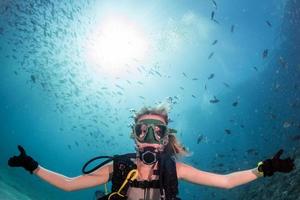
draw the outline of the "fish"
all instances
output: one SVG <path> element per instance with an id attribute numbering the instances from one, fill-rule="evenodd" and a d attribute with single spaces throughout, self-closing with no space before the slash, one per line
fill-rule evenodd
<path id="1" fill-rule="evenodd" d="M 218 24 L 220 24 L 218 23 L 220 22 L 215 19 L 213 19 L 214 22 Z"/>
<path id="2" fill-rule="evenodd" d="M 211 20 L 215 20 L 214 19 L 215 12 L 213 10 L 211 13 Z"/>
<path id="3" fill-rule="evenodd" d="M 106 122 L 101 122 L 101 125 L 102 123 L 105 127 L 109 128 L 108 124 L 104 123 Z"/>
<path id="4" fill-rule="evenodd" d="M 180 86 L 180 89 L 183 90 L 184 90 L 184 87 Z"/>
<path id="5" fill-rule="evenodd" d="M 59 80 L 59 83 L 64 84 L 62 83 L 66 83 L 66 79 L 61 79 L 63 80 Z"/>
<path id="6" fill-rule="evenodd" d="M 231 30 L 230 28 L 232 34 L 234 31 L 235 25 L 231 25 Z"/>
<path id="7" fill-rule="evenodd" d="M 141 65 L 140 67 L 145 71 L 146 71 L 146 70 L 145 66 Z"/>
<path id="8" fill-rule="evenodd" d="M 225 154 L 220 154 L 218 153 L 217 152 L 216 157 L 223 158 L 225 157 Z"/>
<path id="9" fill-rule="evenodd" d="M 251 154 L 254 155 L 252 154 L 257 155 L 258 154 L 257 150 L 253 148 L 248 149 L 246 152 L 248 153 L 246 154 Z"/>
<path id="10" fill-rule="evenodd" d="M 238 101 L 234 101 L 236 102 L 232 103 L 232 106 L 236 107 L 238 105 Z"/>
<path id="11" fill-rule="evenodd" d="M 217 44 L 218 40 L 214 40 L 212 44 L 213 45 Z"/>
<path id="12" fill-rule="evenodd" d="M 266 21 L 267 25 L 270 27 L 272 27 L 272 25 L 267 19 Z"/>
<path id="13" fill-rule="evenodd" d="M 115 84 L 115 86 L 122 90 L 124 90 L 124 88 L 117 84 Z"/>
<path id="14" fill-rule="evenodd" d="M 271 118 L 272 119 L 276 119 L 277 117 L 278 116 L 273 113 L 269 113 L 269 114 Z"/>
<path id="15" fill-rule="evenodd" d="M 187 77 L 187 75 L 183 72 L 182 71 L 183 76 Z"/>
<path id="16" fill-rule="evenodd" d="M 153 73 L 152 68 L 150 72 L 149 70 L 149 74 L 154 75 L 154 71 Z"/>
<path id="17" fill-rule="evenodd" d="M 172 103 L 173 99 L 172 97 L 167 97 L 167 99 L 166 97 L 167 101 Z"/>
<path id="18" fill-rule="evenodd" d="M 275 90 L 278 90 L 280 88 L 280 84 L 278 83 L 276 83 L 274 84 Z"/>
<path id="19" fill-rule="evenodd" d="M 231 130 L 227 129 L 224 130 L 226 134 L 231 134 Z"/>
<path id="20" fill-rule="evenodd" d="M 298 135 L 296 135 L 291 138 L 291 140 L 296 141 L 300 141 L 300 134 Z"/>
<path id="21" fill-rule="evenodd" d="M 282 67 L 286 68 L 287 67 L 287 63 L 280 55 L 279 59 L 279 63 L 280 63 Z"/>
<path id="22" fill-rule="evenodd" d="M 196 96 L 192 94 L 191 96 L 194 98 L 196 98 Z"/>
<path id="23" fill-rule="evenodd" d="M 230 85 L 228 83 L 224 82 L 223 81 L 224 86 L 228 88 L 230 88 Z"/>
<path id="24" fill-rule="evenodd" d="M 283 124 L 284 129 L 285 128 L 288 128 L 292 125 L 291 122 L 285 121 Z"/>
<path id="25" fill-rule="evenodd" d="M 257 67 L 254 66 L 253 69 L 256 71 L 258 71 Z"/>
<path id="26" fill-rule="evenodd" d="M 31 80 L 34 84 L 36 81 L 36 77 L 33 75 L 31 75 Z"/>
<path id="27" fill-rule="evenodd" d="M 297 101 L 289 104 L 290 107 L 295 108 L 300 107 L 300 103 Z"/>
<path id="28" fill-rule="evenodd" d="M 208 57 L 208 59 L 211 59 L 213 57 L 214 53 L 215 52 L 211 52 Z"/>
<path id="29" fill-rule="evenodd" d="M 208 77 L 208 81 L 209 80 L 214 78 L 214 73 L 210 74 L 210 76 Z"/>
<path id="30" fill-rule="evenodd" d="M 219 163 L 218 165 L 217 163 L 217 167 L 223 167 L 225 165 L 223 163 Z"/>
<path id="31" fill-rule="evenodd" d="M 198 80 L 198 78 L 194 78 L 192 79 L 193 81 Z"/>
<path id="32" fill-rule="evenodd" d="M 162 75 L 157 71 L 154 72 L 161 77 Z"/>
<path id="33" fill-rule="evenodd" d="M 216 10 L 217 8 L 217 4 L 215 0 L 212 0 L 213 5 Z"/>
<path id="34" fill-rule="evenodd" d="M 197 139 L 197 144 L 199 144 L 204 138 L 204 136 L 203 135 L 199 135 Z"/>
<path id="35" fill-rule="evenodd" d="M 204 89 L 207 90 L 207 85 L 205 83 Z"/>
<path id="36" fill-rule="evenodd" d="M 262 58 L 265 59 L 268 55 L 268 49 L 265 49 L 262 54 Z"/>
<path id="37" fill-rule="evenodd" d="M 217 103 L 221 101 L 214 96 L 214 99 L 209 100 L 210 103 Z"/>

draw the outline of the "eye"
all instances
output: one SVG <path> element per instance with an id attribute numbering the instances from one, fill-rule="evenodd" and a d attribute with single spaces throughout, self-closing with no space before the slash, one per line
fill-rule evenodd
<path id="1" fill-rule="evenodd" d="M 155 131 L 160 131 L 161 130 L 159 126 L 155 126 L 155 130 L 154 128 Z"/>
<path id="2" fill-rule="evenodd" d="M 162 125 L 156 125 L 155 128 L 155 132 L 158 137 L 159 135 L 159 138 L 161 138 L 165 136 L 166 132 L 166 126 Z"/>
<path id="3" fill-rule="evenodd" d="M 142 126 L 141 124 L 141 131 L 144 132 L 147 130 L 147 126 L 143 124 Z"/>
<path id="4" fill-rule="evenodd" d="M 140 128 L 141 132 L 140 137 L 142 137 L 146 134 L 147 130 L 147 126 L 143 124 L 142 126 L 141 124 L 141 130 Z"/>
<path id="5" fill-rule="evenodd" d="M 154 132 L 156 133 L 159 138 L 161 137 L 162 133 L 162 131 L 160 127 L 159 126 L 155 126 Z"/>

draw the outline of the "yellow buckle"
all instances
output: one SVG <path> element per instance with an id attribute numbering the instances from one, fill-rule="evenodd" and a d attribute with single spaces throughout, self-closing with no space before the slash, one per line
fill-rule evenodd
<path id="1" fill-rule="evenodd" d="M 264 176 L 264 172 L 263 171 L 259 171 L 259 167 L 264 163 L 261 161 L 259 163 L 258 161 L 257 168 L 257 173 L 258 171 L 259 175 Z"/>

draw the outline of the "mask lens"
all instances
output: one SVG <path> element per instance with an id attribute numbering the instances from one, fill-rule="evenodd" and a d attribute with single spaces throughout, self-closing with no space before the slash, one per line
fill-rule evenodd
<path id="1" fill-rule="evenodd" d="M 142 139 L 144 138 L 147 132 L 147 126 L 144 124 L 139 124 L 135 125 L 135 133 L 137 137 L 137 138 Z"/>
<path id="2" fill-rule="evenodd" d="M 166 133 L 167 128 L 166 127 L 165 125 L 155 125 L 154 130 L 155 133 L 158 138 L 159 136 L 159 139 L 164 137 Z"/>

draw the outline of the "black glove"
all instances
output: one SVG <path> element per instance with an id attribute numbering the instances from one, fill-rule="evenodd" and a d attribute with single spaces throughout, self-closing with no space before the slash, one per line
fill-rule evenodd
<path id="1" fill-rule="evenodd" d="M 32 157 L 26 155 L 26 153 L 23 147 L 19 145 L 18 144 L 18 148 L 20 152 L 20 154 L 19 156 L 15 156 L 11 157 L 8 161 L 8 165 L 11 167 L 22 167 L 24 168 L 32 174 L 35 169 L 37 169 L 38 165 L 38 161 L 37 163 Z"/>
<path id="2" fill-rule="evenodd" d="M 262 162 L 263 163 L 258 166 L 258 171 L 263 172 L 264 176 L 264 177 L 269 176 L 271 176 L 276 172 L 288 173 L 292 171 L 295 167 L 294 163 L 294 159 L 292 159 L 289 157 L 285 159 L 280 159 L 281 154 L 283 153 L 283 149 L 280 149 L 275 155 L 272 159 L 267 159 Z"/>

